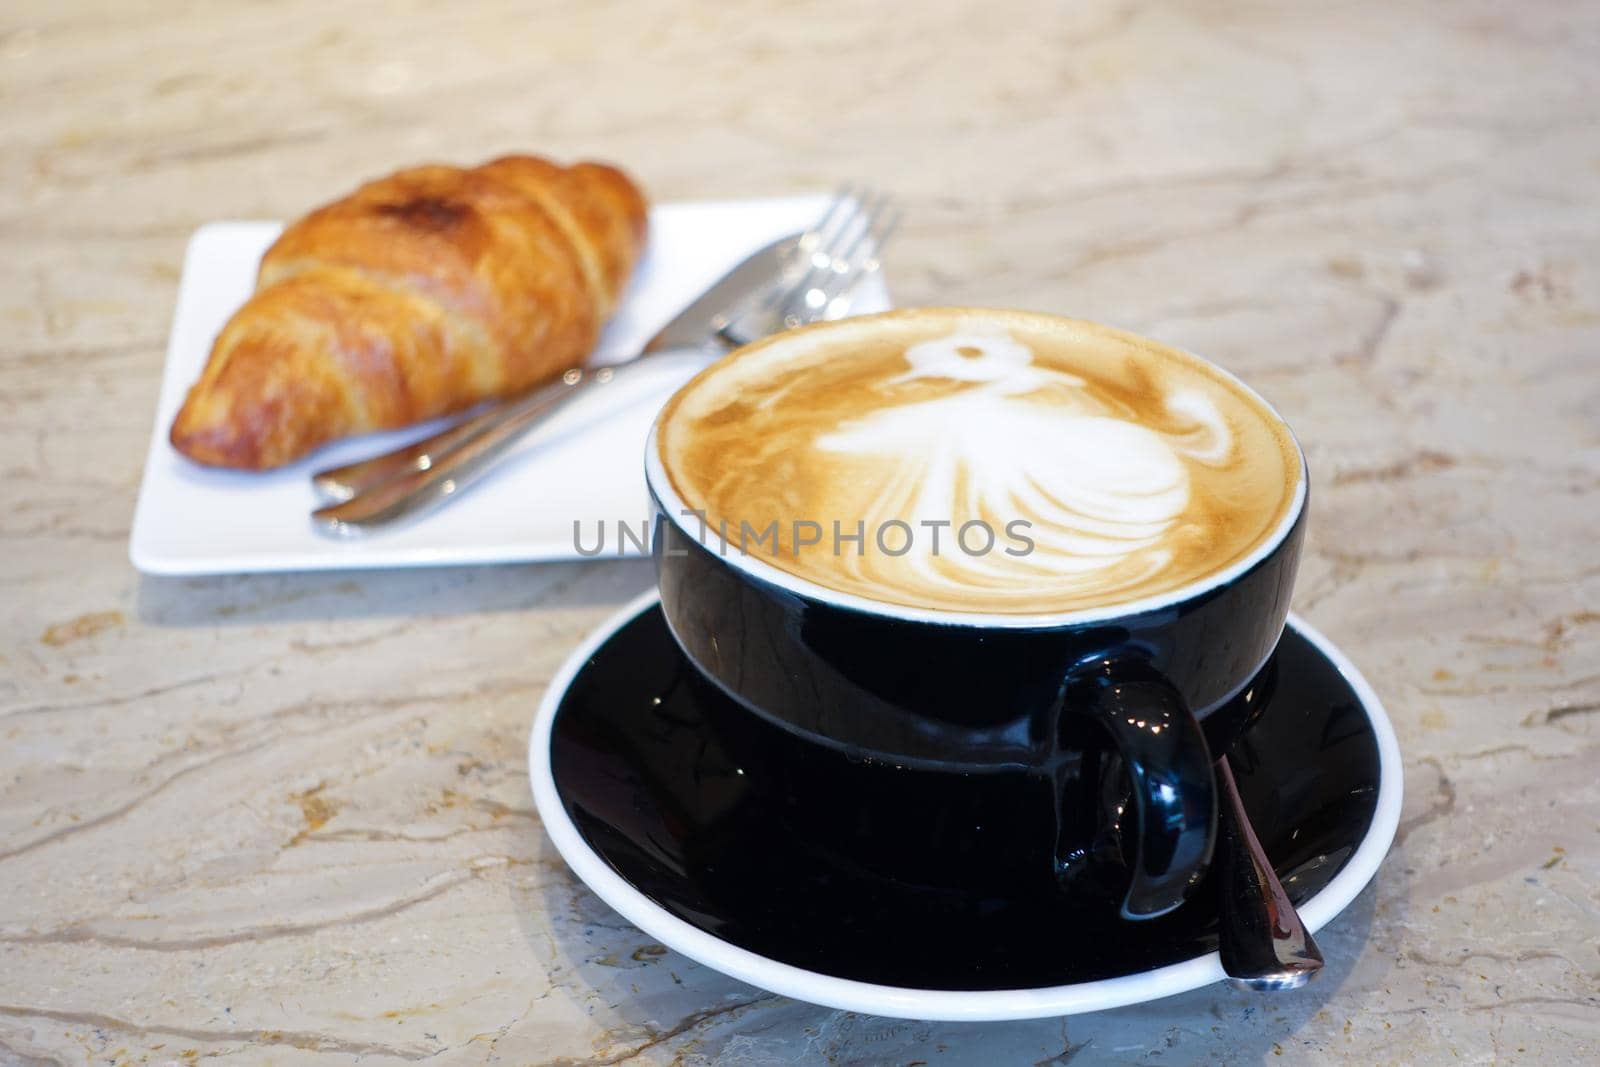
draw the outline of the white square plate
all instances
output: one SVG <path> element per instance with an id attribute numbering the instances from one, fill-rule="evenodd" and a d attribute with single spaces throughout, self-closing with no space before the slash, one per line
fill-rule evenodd
<path id="1" fill-rule="evenodd" d="M 604 519 L 607 555 L 618 552 L 616 526 L 621 521 L 637 531 L 649 515 L 642 470 L 644 443 L 650 424 L 667 397 L 707 361 L 701 356 L 656 355 L 606 388 L 582 396 L 518 446 L 490 476 L 438 511 L 361 539 L 342 540 L 314 530 L 308 515 L 319 503 L 308 478 L 312 471 L 370 456 L 428 434 L 438 423 L 339 442 L 292 466 L 269 472 L 236 472 L 199 467 L 178 454 L 168 443 L 168 430 L 188 389 L 200 374 L 216 334 L 252 291 L 260 257 L 282 228 L 279 223 L 230 221 L 207 224 L 194 233 L 187 250 L 152 438 L 130 538 L 130 557 L 140 572 L 181 575 L 577 559 L 575 526 L 590 551 Z M 668 204 L 651 210 L 651 240 L 620 310 L 602 335 L 593 363 L 625 359 L 703 290 L 752 251 L 815 220 L 828 202 L 824 196 L 747 201 Z M 890 304 L 880 277 L 871 277 L 857 294 L 854 311 L 885 310 Z"/>

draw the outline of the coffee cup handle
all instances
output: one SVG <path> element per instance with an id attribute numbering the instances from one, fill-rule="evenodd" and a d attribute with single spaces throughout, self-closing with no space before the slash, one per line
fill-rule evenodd
<path id="1" fill-rule="evenodd" d="M 1181 695 L 1166 678 L 1144 661 L 1105 657 L 1082 665 L 1072 672 L 1063 691 L 1063 715 L 1088 715 L 1105 729 L 1121 753 L 1130 780 L 1138 824 L 1130 884 L 1121 907 L 1124 919 L 1152 919 L 1176 909 L 1205 874 L 1215 844 L 1218 803 L 1210 753 L 1202 729 Z"/>

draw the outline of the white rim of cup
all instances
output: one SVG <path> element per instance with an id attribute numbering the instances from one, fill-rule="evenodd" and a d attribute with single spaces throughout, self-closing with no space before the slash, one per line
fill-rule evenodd
<path id="1" fill-rule="evenodd" d="M 1222 981 L 1225 977 L 1217 952 L 1146 971 L 1102 980 L 1051 987 L 966 991 L 898 987 L 834 977 L 777 961 L 729 943 L 676 917 L 621 877 L 589 846 L 567 812 L 554 782 L 550 748 L 556 714 L 572 682 L 602 645 L 628 623 L 660 600 L 654 589 L 632 600 L 593 632 L 560 666 L 540 703 L 530 736 L 529 767 L 533 796 L 545 831 L 568 866 L 601 900 L 650 937 L 707 967 L 765 990 L 831 1008 L 926 1021 L 1000 1021 L 1050 1017 L 1107 1009 L 1158 999 Z M 1333 880 L 1298 909 L 1302 921 L 1314 933 L 1344 911 L 1374 877 L 1397 831 L 1403 796 L 1401 759 L 1396 735 L 1380 700 L 1358 669 L 1327 637 L 1293 613 L 1289 624 L 1322 653 L 1356 694 L 1373 731 L 1379 758 L 1379 788 L 1373 816 L 1356 850 Z"/>
<path id="2" fill-rule="evenodd" d="M 1147 613 L 1180 604 L 1231 582 L 1248 572 L 1279 548 L 1305 512 L 1310 473 L 1301 444 L 1288 423 L 1272 404 L 1230 371 L 1194 353 L 1114 327 L 1047 313 L 1004 310 L 1005 314 L 1080 322 L 1141 343 L 1152 344 L 1194 360 L 1210 369 L 1261 405 L 1284 431 L 1299 461 L 1299 476 L 1291 504 L 1269 535 L 1243 558 L 1225 568 L 1166 592 L 1112 604 L 1055 613 L 993 613 L 921 608 L 835 590 L 782 569 L 749 553 L 716 548 L 717 537 L 696 536 L 685 521 L 695 515 L 676 491 L 662 461 L 658 442 L 660 416 L 653 422 L 646 442 L 645 469 L 647 485 L 665 515 L 684 535 L 729 564 L 734 569 L 808 599 L 869 614 L 912 621 L 967 627 L 1031 629 L 1082 625 Z M 679 393 L 726 360 L 737 357 L 737 350 L 705 369 L 680 388 Z M 979 315 L 1004 309 L 964 308 L 929 308 L 920 310 L 967 312 Z M 803 328 L 807 330 L 826 329 L 841 323 L 858 322 L 859 316 Z M 876 314 L 894 315 L 896 310 Z"/>

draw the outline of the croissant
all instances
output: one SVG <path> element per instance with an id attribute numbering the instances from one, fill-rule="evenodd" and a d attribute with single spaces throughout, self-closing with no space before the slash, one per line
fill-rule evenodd
<path id="1" fill-rule="evenodd" d="M 256 470 L 282 466 L 340 437 L 421 421 L 528 388 L 585 358 L 617 303 L 645 240 L 647 207 L 640 191 L 619 169 L 591 162 L 564 168 L 537 157 L 509 156 L 471 169 L 424 165 L 373 182 L 289 226 L 262 258 L 255 293 L 226 324 L 172 426 L 169 440 L 179 452 L 202 464 Z"/>

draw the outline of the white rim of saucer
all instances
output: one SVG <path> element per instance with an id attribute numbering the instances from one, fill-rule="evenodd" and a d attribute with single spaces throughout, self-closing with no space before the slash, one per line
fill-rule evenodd
<path id="1" fill-rule="evenodd" d="M 999 316 L 1068 319 L 1137 344 L 1152 344 L 1190 360 L 1219 375 L 1266 410 L 1286 433 L 1299 463 L 1299 476 L 1289 508 L 1265 538 L 1244 557 L 1224 568 L 1167 591 L 1127 601 L 1063 612 L 1019 613 L 972 612 L 913 607 L 833 589 L 787 571 L 748 552 L 728 552 L 725 543 L 719 550 L 708 528 L 697 537 L 685 520 L 698 514 L 681 497 L 665 469 L 659 450 L 660 415 L 652 424 L 646 442 L 644 466 L 647 487 L 659 503 L 663 516 L 686 536 L 723 559 L 730 567 L 780 588 L 820 602 L 880 616 L 953 626 L 1013 629 L 1024 629 L 1082 625 L 1155 611 L 1183 603 L 1228 584 L 1257 566 L 1281 546 L 1305 513 L 1309 493 L 1310 471 L 1302 445 L 1284 416 L 1256 390 L 1232 372 L 1198 354 L 1110 325 L 1040 312 L 1000 309 L 936 307 L 898 308 L 810 325 L 796 332 L 843 328 L 863 317 L 884 317 L 909 312 L 988 312 Z M 753 343 L 747 349 L 776 342 L 781 333 Z M 678 391 L 683 393 L 708 372 L 703 371 Z"/>
<path id="2" fill-rule="evenodd" d="M 926 1021 L 1002 1021 L 1061 1016 L 1108 1009 L 1158 999 L 1222 981 L 1225 977 L 1217 952 L 1147 971 L 1089 982 L 1038 988 L 962 991 L 897 987 L 834 977 L 782 963 L 728 943 L 672 915 L 622 878 L 590 847 L 569 816 L 554 783 L 549 747 L 556 713 L 567 690 L 598 649 L 629 622 L 660 600 L 654 590 L 637 597 L 609 618 L 568 657 L 549 684 L 536 715 L 530 739 L 529 767 L 534 800 L 547 833 L 569 867 L 598 897 L 635 926 L 668 947 L 712 969 L 771 992 L 831 1008 Z M 1380 700 L 1355 665 L 1324 635 L 1292 613 L 1289 623 L 1325 655 L 1355 692 L 1375 734 L 1380 764 L 1379 790 L 1373 817 L 1356 851 L 1333 880 L 1298 909 L 1303 922 L 1312 932 L 1322 928 L 1349 905 L 1374 876 L 1396 833 L 1402 801 L 1402 772 L 1397 738 Z"/>

